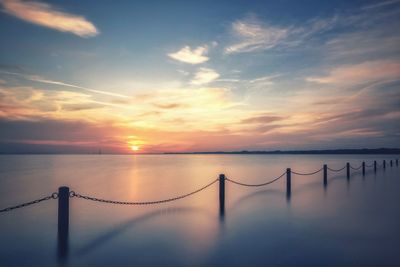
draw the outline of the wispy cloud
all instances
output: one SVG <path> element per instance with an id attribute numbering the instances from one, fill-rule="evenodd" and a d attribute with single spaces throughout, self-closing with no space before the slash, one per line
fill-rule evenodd
<path id="1" fill-rule="evenodd" d="M 263 50 L 271 48 L 277 45 L 281 41 L 286 38 L 289 32 L 289 29 L 281 28 L 263 24 L 258 20 L 254 18 L 243 20 L 235 21 L 232 25 L 232 31 L 235 36 L 239 39 L 239 42 L 225 48 L 225 52 L 228 53 L 249 52 L 257 50 Z"/>
<path id="2" fill-rule="evenodd" d="M 63 82 L 46 79 L 40 76 L 36 75 L 28 75 L 20 73 L 3 71 L 0 71 L 0 73 L 11 75 L 15 75 L 27 80 L 48 84 L 57 85 L 84 90 L 90 92 L 94 93 L 99 94 L 117 97 L 122 98 L 129 98 L 128 96 L 120 94 L 107 91 L 93 89 L 76 85 Z"/>
<path id="3" fill-rule="evenodd" d="M 176 109 L 181 108 L 186 106 L 182 103 L 155 103 L 154 106 L 155 106 L 162 109 Z"/>
<path id="4" fill-rule="evenodd" d="M 2 0 L 0 2 L 3 6 L 5 12 L 18 18 L 26 21 L 35 24 L 53 29 L 64 32 L 69 32 L 82 37 L 91 37 L 99 34 L 98 29 L 89 21 L 85 17 L 67 13 L 56 9 L 52 6 L 43 2 L 35 1 L 7 0 Z"/>
<path id="5" fill-rule="evenodd" d="M 385 6 L 394 5 L 392 4 L 400 3 L 400 0 L 388 0 L 390 1 L 386 1 L 380 2 L 362 7 L 362 9 L 371 9 L 380 8 Z"/>
<path id="6" fill-rule="evenodd" d="M 324 46 L 326 56 L 330 59 L 343 59 L 347 60 L 352 59 L 355 57 L 364 58 L 368 56 L 373 58 L 389 56 L 394 56 L 398 54 L 400 50 L 400 35 L 397 30 L 397 27 L 392 29 L 386 26 L 385 29 L 379 28 L 379 26 L 371 27 L 362 31 L 341 34 L 328 41 Z"/>
<path id="7" fill-rule="evenodd" d="M 400 79 L 400 63 L 396 61 L 382 60 L 377 61 L 372 61 L 366 62 L 359 64 L 339 66 L 331 70 L 328 75 L 316 77 L 309 77 L 305 79 L 310 82 L 314 82 L 322 84 L 338 84 L 345 85 L 343 84 L 352 85 L 363 84 L 371 82 L 376 82 L 386 80 Z"/>
<path id="8" fill-rule="evenodd" d="M 194 77 L 191 81 L 191 84 L 196 85 L 201 85 L 209 83 L 219 78 L 220 76 L 221 75 L 214 70 L 209 68 L 200 68 L 198 72 L 196 73 Z"/>
<path id="9" fill-rule="evenodd" d="M 59 112 L 64 110 L 73 111 L 95 109 L 103 106 L 94 103 L 90 95 L 78 92 L 64 91 L 49 91 L 37 89 L 30 87 L 10 87 L 2 85 L 4 86 L 0 86 L 0 117 L 12 119 L 29 119 L 43 117 L 49 117 L 58 118 L 72 115 L 65 112 Z"/>
<path id="10" fill-rule="evenodd" d="M 270 114 L 266 113 L 268 114 L 255 115 L 257 116 L 250 117 L 242 120 L 241 123 L 248 124 L 269 124 L 275 122 L 281 121 L 287 118 L 285 117 L 279 116 L 274 114 Z"/>
<path id="11" fill-rule="evenodd" d="M 281 76 L 281 74 L 275 74 L 273 75 L 269 75 L 253 79 L 248 82 L 251 83 L 256 83 L 271 84 L 273 83 L 272 80 Z"/>
<path id="12" fill-rule="evenodd" d="M 318 34 L 333 29 L 339 23 L 348 23 L 348 20 L 340 22 L 339 16 L 334 16 L 326 18 L 315 18 L 307 21 L 301 25 L 298 26 L 294 25 L 278 26 L 267 23 L 260 20 L 256 16 L 252 15 L 243 19 L 233 22 L 231 26 L 231 31 L 236 42 L 224 48 L 226 54 L 236 53 L 240 53 L 266 50 L 281 47 L 285 47 L 285 48 L 298 46 Z"/>
<path id="13" fill-rule="evenodd" d="M 192 49 L 188 46 L 184 46 L 183 48 L 178 51 L 173 53 L 169 53 L 168 56 L 173 59 L 179 61 L 186 63 L 193 64 L 198 64 L 203 63 L 209 60 L 209 57 L 206 56 L 208 51 L 208 46 L 204 45 L 206 46 L 200 46 L 194 49 Z"/>

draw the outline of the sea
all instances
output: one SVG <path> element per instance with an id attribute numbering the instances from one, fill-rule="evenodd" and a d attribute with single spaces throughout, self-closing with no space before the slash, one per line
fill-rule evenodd
<path id="1" fill-rule="evenodd" d="M 0 155 L 0 209 L 42 198 L 58 192 L 59 187 L 67 186 L 72 193 L 69 199 L 69 222 L 68 239 L 60 242 L 58 231 L 58 199 L 51 198 L 28 206 L 0 213 L 0 266 L 210 266 L 400 266 L 400 168 L 394 162 L 398 155 L 155 155 Z M 218 179 L 221 174 L 225 175 L 225 202 L 223 213 L 220 206 L 220 183 Z M 346 171 L 328 171 L 325 184 L 322 170 L 324 163 L 332 170 L 340 170 L 348 161 L 352 167 L 348 178 Z M 96 201 L 92 198 L 124 202 L 152 202 L 144 205 L 119 204 Z M 266 183 L 280 177 L 275 182 L 262 186 L 241 186 L 230 181 L 253 185 Z M 291 168 L 291 189 L 287 190 L 287 168 Z M 192 195 L 184 196 L 213 182 L 210 186 Z M 151 203 L 177 197 L 184 197 L 169 202 Z M 360 167 L 363 161 L 367 165 L 364 176 Z M 377 170 L 371 167 L 377 160 Z M 298 175 L 319 171 L 312 175 Z M 387 166 L 383 170 L 384 159 Z"/>

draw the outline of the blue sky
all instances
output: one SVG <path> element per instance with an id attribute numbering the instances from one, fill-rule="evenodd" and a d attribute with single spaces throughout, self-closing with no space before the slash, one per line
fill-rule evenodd
<path id="1" fill-rule="evenodd" d="M 399 54 L 400 46 L 400 0 L 367 1 L 119 1 L 115 3 L 108 1 L 40 1 L 1 0 L 0 28 L 0 123 L 3 131 L 0 135 L 0 152 L 91 152 L 100 147 L 109 152 L 127 152 L 134 148 L 144 152 L 236 150 L 247 149 L 311 149 L 398 146 L 400 142 L 400 92 L 399 88 L 400 68 Z"/>

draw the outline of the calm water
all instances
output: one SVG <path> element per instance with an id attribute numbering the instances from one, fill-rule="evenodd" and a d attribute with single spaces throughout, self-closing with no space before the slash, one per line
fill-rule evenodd
<path id="1" fill-rule="evenodd" d="M 328 186 L 324 190 L 321 173 L 311 176 L 292 176 L 292 198 L 287 200 L 285 178 L 262 188 L 248 188 L 226 183 L 226 212 L 223 218 L 219 217 L 217 184 L 189 198 L 166 204 L 150 206 L 125 206 L 97 203 L 75 198 L 71 199 L 69 256 L 63 260 L 57 257 L 57 200 L 51 200 L 28 207 L 0 214 L 0 266 L 140 266 L 380 266 L 400 266 L 400 250 L 398 245 L 400 240 L 400 167 L 392 167 L 388 165 L 386 171 L 380 169 L 375 175 L 372 170 L 368 170 L 364 179 L 359 172 L 354 172 L 348 183 L 344 172 L 329 174 Z M 375 159 L 394 159 L 394 156 L 368 156 L 362 155 L 344 156 L 201 155 L 111 156 L 103 155 L 87 156 L 65 155 L 49 156 L 30 155 L 26 156 L 0 156 L 0 209 L 47 195 L 57 190 L 59 185 L 68 185 L 73 190 L 82 194 L 111 199 L 132 201 L 139 200 L 153 200 L 171 197 L 194 190 L 217 178 L 219 173 L 224 173 L 230 178 L 249 183 L 263 182 L 280 175 L 287 167 L 304 172 L 316 170 L 326 163 L 333 168 L 341 168 L 347 160 L 357 166 L 364 160 L 370 163 Z"/>

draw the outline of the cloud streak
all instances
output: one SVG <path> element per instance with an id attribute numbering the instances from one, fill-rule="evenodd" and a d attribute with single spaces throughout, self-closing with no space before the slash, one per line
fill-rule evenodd
<path id="1" fill-rule="evenodd" d="M 400 3 L 400 0 L 388 0 L 390 1 L 385 1 L 374 4 L 368 5 L 361 8 L 363 9 L 372 9 L 379 8 Z"/>
<path id="2" fill-rule="evenodd" d="M 34 1 L 8 0 L 2 0 L 0 2 L 3 6 L 5 12 L 18 18 L 31 23 L 63 32 L 68 32 L 83 37 L 92 37 L 100 33 L 97 28 L 89 21 L 85 17 L 71 14 L 57 10 L 50 5 L 42 2 Z"/>
<path id="3" fill-rule="evenodd" d="M 253 18 L 249 20 L 241 20 L 237 21 L 232 24 L 232 31 L 235 36 L 241 40 L 237 43 L 232 45 L 225 48 L 225 52 L 227 53 L 250 52 L 258 50 L 265 50 L 274 47 L 281 41 L 286 38 L 289 33 L 289 29 L 282 28 L 264 25 L 257 20 Z"/>
<path id="4" fill-rule="evenodd" d="M 234 21 L 231 25 L 231 32 L 234 39 L 234 43 L 225 47 L 224 52 L 227 54 L 242 53 L 259 51 L 263 51 L 271 49 L 296 47 L 303 44 L 322 33 L 332 30 L 341 25 L 351 25 L 362 20 L 366 17 L 362 14 L 353 16 L 337 15 L 325 18 L 314 18 L 307 21 L 300 25 L 273 25 L 259 20 L 256 16 L 252 15 L 242 19 Z"/>
<path id="5" fill-rule="evenodd" d="M 340 66 L 331 70 L 328 75 L 324 76 L 316 77 L 309 77 L 305 79 L 310 82 L 314 82 L 322 84 L 329 84 L 354 85 L 380 81 L 385 80 L 393 80 L 400 79 L 400 63 L 396 61 L 383 60 L 379 61 L 371 61 L 353 65 Z"/>
<path id="6" fill-rule="evenodd" d="M 93 89 L 63 82 L 46 79 L 42 77 L 35 75 L 26 75 L 21 73 L 2 71 L 0 71 L 0 73 L 11 75 L 19 76 L 20 77 L 27 80 L 46 84 L 57 85 L 73 88 L 79 89 L 90 92 L 104 95 L 117 97 L 122 98 L 129 98 L 129 96 L 124 95 L 107 91 Z"/>

